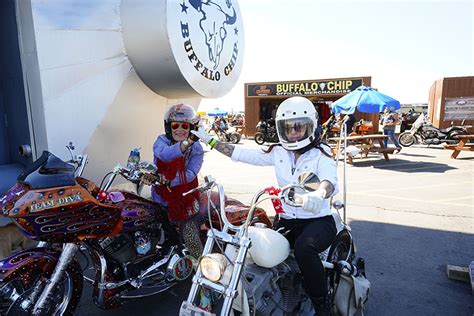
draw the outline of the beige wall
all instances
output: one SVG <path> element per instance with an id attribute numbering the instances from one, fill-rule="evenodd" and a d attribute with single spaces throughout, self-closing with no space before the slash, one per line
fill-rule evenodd
<path id="1" fill-rule="evenodd" d="M 131 148 L 142 147 L 141 156 L 142 160 L 153 161 L 152 147 L 157 135 L 164 133 L 163 118 L 166 111 L 171 105 L 179 103 L 187 103 L 197 108 L 201 99 L 167 99 L 158 95 L 145 86 L 134 71 L 131 71 L 108 108 L 106 114 L 98 125 L 84 151 L 89 157 L 89 163 L 83 175 L 99 184 L 105 174 L 112 170 L 113 166 L 118 163 L 125 165 Z"/>

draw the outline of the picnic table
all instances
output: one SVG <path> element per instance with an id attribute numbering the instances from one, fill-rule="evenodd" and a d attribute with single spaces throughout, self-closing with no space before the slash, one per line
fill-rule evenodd
<path id="1" fill-rule="evenodd" d="M 388 148 L 384 146 L 383 140 L 390 137 L 386 135 L 376 134 L 371 134 L 369 135 L 365 135 L 349 136 L 346 138 L 348 143 L 352 142 L 354 146 L 355 146 L 361 150 L 361 157 L 367 157 L 369 152 L 373 152 L 382 153 L 385 159 L 385 160 L 389 160 L 388 153 L 392 154 L 396 148 Z M 337 142 L 335 147 L 333 148 L 333 152 L 335 156 L 340 149 L 339 138 L 330 138 L 330 140 Z M 348 154 L 348 160 L 350 164 L 352 164 L 353 157 Z"/>
<path id="2" fill-rule="evenodd" d="M 474 151 L 474 144 L 468 144 L 469 140 L 474 140 L 474 134 L 469 134 L 471 135 L 458 135 L 454 136 L 454 138 L 459 140 L 458 144 L 452 145 L 444 144 L 444 148 L 446 149 L 453 150 L 453 152 L 451 156 L 451 158 L 456 159 L 460 152 L 463 151 Z"/>

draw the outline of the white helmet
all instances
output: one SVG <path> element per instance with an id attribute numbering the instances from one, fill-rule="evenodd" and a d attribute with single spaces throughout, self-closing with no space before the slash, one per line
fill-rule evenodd
<path id="1" fill-rule="evenodd" d="M 290 150 L 298 150 L 310 145 L 313 141 L 319 137 L 318 118 L 318 114 L 312 102 L 306 98 L 297 96 L 284 100 L 279 106 L 276 113 L 276 122 L 277 132 L 280 142 L 285 149 Z"/>

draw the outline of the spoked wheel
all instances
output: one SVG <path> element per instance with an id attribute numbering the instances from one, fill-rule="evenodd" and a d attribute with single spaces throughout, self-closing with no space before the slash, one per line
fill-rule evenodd
<path id="1" fill-rule="evenodd" d="M 335 264 L 339 261 L 343 260 L 349 262 L 353 260 L 355 255 L 355 251 L 353 247 L 352 237 L 348 231 L 344 229 L 337 235 L 329 251 L 327 261 Z M 335 292 L 337 288 L 336 279 L 336 274 L 334 270 L 328 270 L 326 274 L 327 278 L 328 288 L 328 293 L 333 300 Z"/>
<path id="2" fill-rule="evenodd" d="M 229 136 L 229 140 L 232 144 L 236 144 L 239 143 L 240 139 L 241 139 L 241 135 L 238 133 L 231 133 Z"/>
<path id="3" fill-rule="evenodd" d="M 409 132 L 405 132 L 400 134 L 398 140 L 401 146 L 407 147 L 411 146 L 415 143 L 416 139 L 414 135 L 413 135 Z"/>
<path id="4" fill-rule="evenodd" d="M 256 134 L 255 132 L 254 138 L 255 142 L 260 145 L 263 145 L 265 143 L 265 139 L 263 133 L 259 132 L 257 132 Z"/>
<path id="5" fill-rule="evenodd" d="M 34 306 L 48 281 L 49 275 L 45 275 L 43 271 L 39 270 L 28 271 L 22 270 L 12 280 L 0 284 L 0 315 L 13 316 L 22 316 L 31 315 Z M 46 306 L 40 315 L 53 315 L 57 316 L 64 315 L 73 315 L 78 304 L 82 293 L 83 280 L 79 265 L 75 262 L 67 268 L 62 279 L 55 288 Z"/>

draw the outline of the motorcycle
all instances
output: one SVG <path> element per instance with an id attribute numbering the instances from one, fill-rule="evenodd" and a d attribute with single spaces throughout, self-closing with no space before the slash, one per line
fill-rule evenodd
<path id="1" fill-rule="evenodd" d="M 136 194 L 124 191 L 108 191 L 116 176 L 120 175 L 139 186 L 146 170 L 153 169 L 152 163 L 139 162 L 139 155 L 135 149 L 126 167 L 116 166 L 101 188 L 81 176 L 87 161 L 87 155 L 78 156 L 72 161 L 65 162 L 47 151 L 18 177 L 18 181 L 0 200 L 2 215 L 12 218 L 27 238 L 40 241 L 39 247 L 17 253 L 0 261 L 0 315 L 72 315 L 80 301 L 84 279 L 92 284 L 94 303 L 101 309 L 117 308 L 127 300 L 160 293 L 185 280 L 193 273 L 193 262 L 186 248 L 180 244 L 177 228 L 169 222 L 167 214 L 159 205 Z M 225 210 L 236 224 L 244 218 L 249 210 L 237 201 Z M 84 274 L 75 255 L 88 251 L 87 260 L 92 259 L 94 275 L 90 278 Z M 258 217 L 263 221 L 270 221 L 262 211 Z M 212 216 L 209 225 L 217 225 L 219 220 Z M 155 184 L 162 180 L 158 176 Z M 77 164 L 76 169 L 71 163 Z"/>
<path id="2" fill-rule="evenodd" d="M 228 142 L 234 144 L 235 144 L 239 143 L 241 139 L 241 135 L 237 132 L 233 131 L 229 131 L 214 123 L 212 123 L 211 127 L 208 132 L 209 133 L 213 132 L 217 136 L 220 141 L 224 142 Z"/>
<path id="3" fill-rule="evenodd" d="M 422 114 L 421 112 L 417 112 L 413 109 L 410 109 L 407 113 L 403 113 L 401 119 L 400 132 L 402 133 L 406 131 L 407 130 L 409 130 L 418 117 Z"/>
<path id="4" fill-rule="evenodd" d="M 467 125 L 455 126 L 451 125 L 450 127 L 443 129 L 439 129 L 433 126 L 429 121 L 426 113 L 422 113 L 413 124 L 410 130 L 400 134 L 398 138 L 400 144 L 405 147 L 412 146 L 416 142 L 418 142 L 427 145 L 436 145 L 444 142 L 449 143 L 457 143 L 458 141 L 454 136 L 468 134 L 468 129 L 472 127 Z"/>
<path id="5" fill-rule="evenodd" d="M 265 121 L 261 120 L 256 126 L 257 131 L 254 136 L 254 139 L 257 144 L 262 145 L 266 142 L 273 143 L 278 143 L 279 141 L 274 121 L 273 119 L 273 124 L 269 121 L 271 120 Z"/>
<path id="6" fill-rule="evenodd" d="M 336 117 L 332 116 L 322 125 L 322 132 L 321 137 L 322 141 L 326 143 L 335 142 L 334 139 L 338 137 L 339 137 L 341 131 L 340 124 L 335 118 Z"/>
<path id="7" fill-rule="evenodd" d="M 210 228 L 204 250 L 187 299 L 181 304 L 180 315 L 217 315 L 195 307 L 198 294 L 203 286 L 222 296 L 214 307 L 220 307 L 220 316 L 236 315 L 315 315 L 313 307 L 303 288 L 301 274 L 288 242 L 281 231 L 272 230 L 262 223 L 257 223 L 253 226 L 248 226 L 253 220 L 253 211 L 261 201 L 270 199 L 276 201 L 275 206 L 277 213 L 282 210 L 280 202 L 301 206 L 301 197 L 297 192 L 317 189 L 319 183 L 315 174 L 305 174 L 300 177 L 300 184 L 287 186 L 281 189 L 265 188 L 254 195 L 246 222 L 239 226 L 229 223 L 221 207 L 220 212 L 224 225 L 222 229 Z M 367 300 L 370 284 L 365 277 L 364 259 L 355 257 L 355 248 L 350 227 L 341 221 L 338 228 L 338 234 L 330 247 L 320 255 L 327 274 L 329 288 L 328 292 L 338 312 L 343 314 L 348 310 L 360 309 Z M 206 183 L 200 189 L 209 191 L 215 187 L 223 203 L 224 188 L 211 177 L 206 177 Z M 357 279 L 358 286 L 357 297 L 352 301 L 353 292 L 344 280 Z M 332 205 L 338 209 L 343 208 L 342 202 L 336 202 Z M 271 196 L 260 200 L 266 194 Z M 353 302 L 347 304 L 347 299 Z"/>

